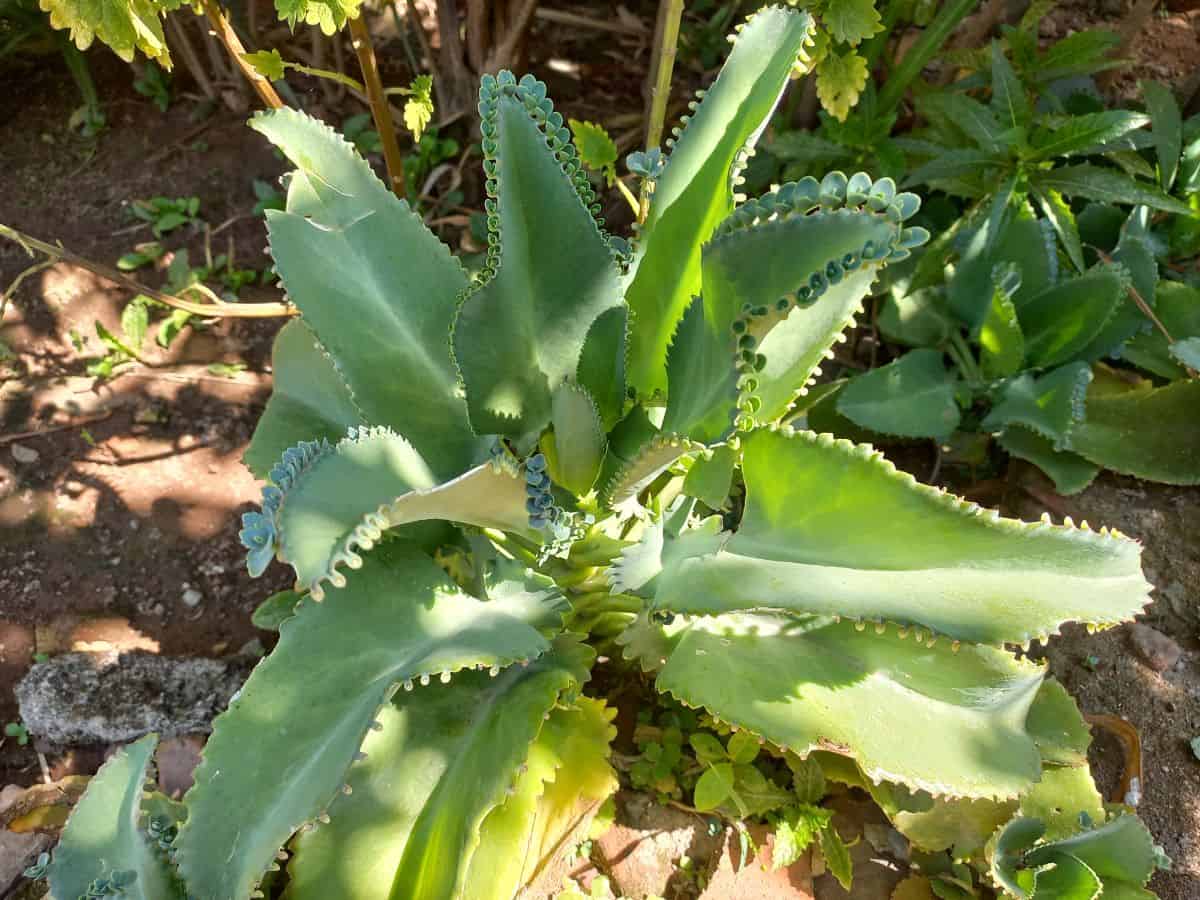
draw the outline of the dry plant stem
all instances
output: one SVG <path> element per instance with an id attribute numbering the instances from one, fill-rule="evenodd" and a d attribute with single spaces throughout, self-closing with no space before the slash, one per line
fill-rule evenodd
<path id="1" fill-rule="evenodd" d="M 10 227 L 0 225 L 0 236 L 18 243 L 28 251 L 39 251 L 54 261 L 65 261 L 91 272 L 98 276 L 156 300 L 168 306 L 206 317 L 241 318 L 261 318 L 299 315 L 299 310 L 289 304 L 279 303 L 198 303 L 180 298 L 146 286 L 117 269 L 89 260 L 62 247 L 42 241 Z"/>
<path id="2" fill-rule="evenodd" d="M 215 0 L 203 0 L 204 11 L 216 35 L 225 47 L 230 57 L 257 93 L 264 104 L 270 108 L 280 108 L 285 106 L 271 83 L 256 72 L 243 58 L 246 51 L 223 11 Z"/>
<path id="3" fill-rule="evenodd" d="M 651 89 L 646 128 L 646 150 L 653 150 L 661 143 L 669 97 L 683 9 L 683 0 L 661 0 L 652 74 L 655 83 Z M 638 222 L 644 222 L 648 214 L 650 194 L 649 182 L 643 182 L 640 198 Z"/>
<path id="4" fill-rule="evenodd" d="M 402 160 L 389 105 L 381 82 L 369 33 L 365 20 L 365 12 L 360 12 L 359 17 L 349 20 L 351 38 L 360 66 L 372 116 L 381 139 L 387 172 L 391 188 L 397 196 L 403 199 L 406 195 Z"/>
<path id="5" fill-rule="evenodd" d="M 112 409 L 107 411 L 78 419 L 65 423 L 34 430 L 10 434 L 0 435 L 0 445 L 20 440 L 33 439 L 48 434 L 69 430 L 107 419 L 112 415 Z"/>
<path id="6" fill-rule="evenodd" d="M 486 49 L 488 42 L 489 24 L 489 12 L 487 0 L 468 0 L 466 19 L 466 36 L 468 61 L 471 67 L 477 72 L 483 72 L 486 64 Z"/>
<path id="7" fill-rule="evenodd" d="M 494 72 L 504 68 L 513 68 L 518 47 L 526 32 L 537 6 L 537 0 L 524 0 L 521 5 L 505 23 L 502 35 L 494 44 L 485 64 L 485 71 Z"/>
<path id="8" fill-rule="evenodd" d="M 191 41 L 176 15 L 166 15 L 167 28 L 172 40 L 186 67 L 206 98 L 213 100 L 217 98 L 217 92 L 201 62 Z"/>
<path id="9" fill-rule="evenodd" d="M 637 36 L 647 35 L 647 30 L 644 26 L 629 24 L 623 21 L 613 21 L 603 20 L 558 9 L 548 9 L 538 8 L 534 14 L 536 18 L 545 21 L 581 28 L 599 30 Z"/>

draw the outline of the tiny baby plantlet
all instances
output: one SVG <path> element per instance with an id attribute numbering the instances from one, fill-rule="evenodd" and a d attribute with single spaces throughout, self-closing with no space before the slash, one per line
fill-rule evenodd
<path id="1" fill-rule="evenodd" d="M 751 201 L 735 194 L 740 169 L 811 37 L 808 15 L 771 6 L 745 24 L 722 71 L 659 162 L 648 214 L 631 242 L 609 235 L 565 124 L 534 77 L 485 76 L 479 92 L 489 252 L 475 279 L 334 130 L 289 109 L 251 120 L 294 163 L 285 209 L 266 212 L 275 267 L 302 316 L 282 329 L 274 350 L 275 389 L 245 459 L 266 482 L 261 511 L 246 514 L 241 535 L 254 576 L 281 559 L 296 572 L 294 596 L 271 599 L 281 637 L 217 721 L 184 804 L 149 810 L 141 794 L 152 738 L 136 743 L 103 771 L 74 812 L 48 873 L 54 896 L 78 896 L 91 881 L 134 871 L 140 896 L 243 900 L 282 878 L 290 898 L 513 898 L 572 837 L 616 786 L 608 761 L 614 711 L 586 691 L 599 650 L 653 676 L 656 689 L 730 730 L 710 768 L 729 766 L 743 804 L 756 779 L 736 769 L 755 747 L 842 762 L 838 778 L 872 785 L 901 823 L 976 802 L 996 804 L 987 837 L 1016 815 L 1018 802 L 1061 769 L 1086 782 L 1086 731 L 1069 697 L 1035 664 L 1008 650 L 1077 620 L 1105 626 L 1134 616 L 1148 600 L 1136 544 L 1110 531 L 1012 521 L 913 481 L 870 448 L 781 425 L 882 270 L 928 237 L 906 224 L 920 201 L 862 173 L 797 181 Z"/>

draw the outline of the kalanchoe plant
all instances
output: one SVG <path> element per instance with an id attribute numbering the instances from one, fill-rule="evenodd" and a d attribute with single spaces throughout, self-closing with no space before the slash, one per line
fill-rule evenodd
<path id="1" fill-rule="evenodd" d="M 584 692 L 599 648 L 655 674 L 657 689 L 796 759 L 819 751 L 920 811 L 937 804 L 998 803 L 1000 825 L 1051 766 L 1083 773 L 1086 730 L 1068 696 L 1034 663 L 1004 648 L 1053 633 L 1072 619 L 1105 625 L 1131 618 L 1148 600 L 1136 544 L 1112 532 L 1011 521 L 913 481 L 871 449 L 781 425 L 884 266 L 927 238 L 905 224 L 919 201 L 863 174 L 802 181 L 738 203 L 737 174 L 811 34 L 807 14 L 768 7 L 745 25 L 718 80 L 702 98 L 657 177 L 649 214 L 631 246 L 608 235 L 563 123 L 534 78 L 484 78 L 480 97 L 489 235 L 487 263 L 475 280 L 330 128 L 292 110 L 252 120 L 295 164 L 285 210 L 267 212 L 275 266 L 303 318 L 284 327 L 274 348 L 275 390 L 245 459 L 269 484 L 243 532 L 254 574 L 279 557 L 297 572 L 294 613 L 280 624 L 280 641 L 215 723 L 167 860 L 130 831 L 88 833 L 101 791 L 119 775 L 107 768 L 68 824 L 64 844 L 93 850 L 51 863 L 55 896 L 75 896 L 88 880 L 134 871 L 136 886 L 178 876 L 189 898 L 247 898 L 284 861 L 288 898 L 511 898 L 616 786 L 607 758 L 613 711 Z M 128 759 L 128 796 L 138 796 L 147 755 Z"/>

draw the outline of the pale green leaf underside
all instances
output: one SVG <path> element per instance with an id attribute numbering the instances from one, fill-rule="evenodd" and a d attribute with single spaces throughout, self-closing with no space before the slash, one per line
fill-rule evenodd
<path id="1" fill-rule="evenodd" d="M 324 581 L 338 582 L 343 576 L 336 570 L 344 564 L 353 567 L 356 562 L 355 548 L 369 549 L 385 529 L 419 521 L 442 520 L 523 533 L 529 532 L 523 479 L 495 464 L 485 463 L 448 482 L 439 483 L 429 464 L 405 439 L 385 429 L 363 429 L 350 435 L 306 468 L 284 496 L 278 518 L 280 555 L 295 568 L 299 582 L 316 592 Z"/>
<path id="2" fill-rule="evenodd" d="M 122 749 L 105 764 L 89 784 L 84 796 L 73 809 L 53 857 L 48 875 L 51 890 L 56 897 L 73 898 L 84 896 L 93 880 L 111 876 L 114 872 L 135 873 L 137 879 L 124 889 L 123 896 L 136 900 L 162 900 L 183 896 L 163 850 L 151 847 L 140 827 L 146 770 L 152 759 L 157 742 L 157 735 L 148 735 Z"/>
<path id="3" fill-rule="evenodd" d="M 864 247 L 888 248 L 897 236 L 897 227 L 882 215 L 868 211 L 841 209 L 803 214 L 786 214 L 720 235 L 704 247 L 702 254 L 702 304 L 693 303 L 672 341 L 668 355 L 669 401 L 663 428 L 709 442 L 721 439 L 731 429 L 738 375 L 734 365 L 738 342 L 731 329 L 745 305 L 767 308 L 769 316 L 777 315 L 775 302 L 809 284 L 811 276 L 823 274 L 831 262 L 840 268 L 849 254 L 858 265 L 810 305 L 794 308 L 785 320 L 773 326 L 756 349 L 766 357 L 766 368 L 756 376 L 762 408 L 755 418 L 772 422 L 786 411 L 837 336 L 851 321 L 883 261 L 862 261 Z"/>
<path id="4" fill-rule="evenodd" d="M 258 478 L 266 479 L 270 470 L 279 460 L 285 450 L 303 441 L 325 439 L 336 441 L 344 437 L 349 428 L 365 424 L 349 390 L 331 360 L 323 351 L 312 332 L 303 321 L 293 321 L 285 325 L 276 337 L 272 354 L 273 392 L 244 457 L 245 463 Z"/>
<path id="5" fill-rule="evenodd" d="M 250 122 L 282 150 L 297 167 L 289 184 L 287 210 L 267 212 L 272 254 L 286 290 L 343 375 L 368 423 L 392 427 L 404 433 L 442 479 L 458 474 L 479 456 L 481 442 L 471 432 L 447 342 L 458 296 L 468 283 L 464 270 L 411 209 L 376 178 L 367 163 L 338 135 L 319 121 L 287 108 L 256 116 Z"/>
<path id="6" fill-rule="evenodd" d="M 465 384 L 471 421 L 477 433 L 500 433 L 516 436 L 543 428 L 551 419 L 551 393 L 562 381 L 574 380 L 590 328 L 605 311 L 621 307 L 620 276 L 608 242 L 547 144 L 546 137 L 517 97 L 501 95 L 496 100 L 498 206 L 500 247 L 498 272 L 464 299 L 454 326 L 453 351 Z"/>
<path id="7" fill-rule="evenodd" d="M 1125 538 L 1044 523 L 1033 525 L 1007 519 L 924 485 L 897 470 L 872 448 L 806 432 L 758 431 L 743 439 L 743 469 L 747 495 L 742 524 L 718 552 L 680 557 L 666 567 L 656 583 L 655 608 L 677 612 L 713 614 L 766 607 L 925 626 L 958 640 L 1021 643 L 1075 620 L 1108 624 L 1132 618 L 1147 603 L 1149 587 L 1139 568 L 1139 546 Z"/>
<path id="8" fill-rule="evenodd" d="M 1037 777 L 1041 762 L 1034 741 L 1022 728 L 1042 676 L 1042 670 L 993 648 L 968 644 L 955 653 L 947 641 L 933 647 L 900 637 L 895 627 L 881 633 L 824 617 L 763 613 L 740 613 L 696 620 L 678 640 L 656 682 L 659 689 L 803 756 L 815 749 L 833 750 L 854 757 L 870 779 L 893 781 L 943 796 L 1014 797 Z"/>
<path id="9" fill-rule="evenodd" d="M 200 900 L 221 900 L 247 896 L 291 833 L 317 817 L 336 795 L 373 718 L 398 685 L 470 668 L 503 667 L 544 654 L 550 645 L 537 629 L 554 624 L 562 609 L 560 596 L 549 586 L 514 592 L 485 603 L 460 592 L 431 560 L 399 543 L 372 552 L 345 586 L 320 603 L 307 599 L 281 627 L 279 645 L 257 668 L 216 724 L 187 802 L 191 813 L 179 837 L 179 865 L 192 895 Z"/>
<path id="10" fill-rule="evenodd" d="M 482 672 L 461 673 L 449 685 L 435 684 L 402 694 L 378 713 L 383 729 L 368 736 L 362 748 L 367 758 L 351 767 L 346 780 L 353 792 L 336 799 L 330 807 L 330 823 L 300 836 L 289 872 L 292 881 L 287 900 L 386 900 L 438 900 L 455 895 L 475 850 L 482 821 L 502 803 L 519 767 L 530 762 L 545 719 L 565 691 L 586 679 L 590 653 L 575 642 L 561 639 L 529 666 L 511 666 L 492 678 Z"/>
<path id="11" fill-rule="evenodd" d="M 489 814 L 482 825 L 479 845 L 473 854 L 462 894 L 463 900 L 510 900 L 550 861 L 552 855 L 566 851 L 565 843 L 576 824 L 617 788 L 616 778 L 608 762 L 609 744 L 616 732 L 609 722 L 616 711 L 608 710 L 601 701 L 580 696 L 571 707 L 553 709 L 530 752 L 525 770 L 518 779 L 515 792 Z"/>
<path id="12" fill-rule="evenodd" d="M 685 308 L 700 290 L 700 246 L 733 208 L 732 171 L 742 149 L 752 145 L 775 106 L 813 25 L 810 15 L 773 6 L 760 11 L 743 27 L 717 80 L 707 92 L 670 155 L 666 169 L 656 186 L 649 215 L 639 237 L 633 275 L 626 297 L 632 312 L 630 382 L 642 395 L 666 389 L 666 350 Z"/>

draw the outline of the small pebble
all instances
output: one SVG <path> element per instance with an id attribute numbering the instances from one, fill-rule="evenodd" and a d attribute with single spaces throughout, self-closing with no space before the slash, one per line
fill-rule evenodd
<path id="1" fill-rule="evenodd" d="M 1150 626 L 1135 622 L 1130 627 L 1131 642 L 1136 653 L 1147 666 L 1157 672 L 1163 672 L 1174 666 L 1181 656 L 1181 649 L 1175 641 Z"/>
<path id="2" fill-rule="evenodd" d="M 14 459 L 19 463 L 28 464 L 36 462 L 40 455 L 38 451 L 34 449 L 14 442 L 11 446 L 11 453 Z"/>
<path id="3" fill-rule="evenodd" d="M 182 597 L 183 603 L 189 607 L 195 607 L 199 605 L 203 598 L 202 592 L 193 588 L 188 588 L 183 592 Z"/>

